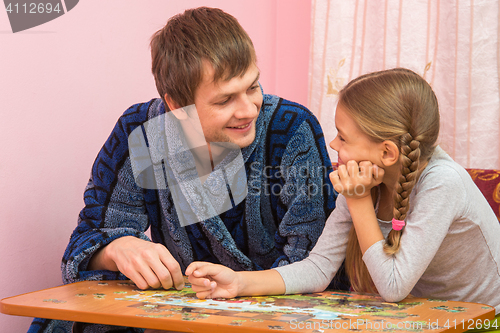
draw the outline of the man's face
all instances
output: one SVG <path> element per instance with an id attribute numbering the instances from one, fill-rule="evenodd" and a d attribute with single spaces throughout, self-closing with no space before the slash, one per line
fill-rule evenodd
<path id="1" fill-rule="evenodd" d="M 247 147 L 254 141 L 256 131 L 255 126 L 258 115 L 263 102 L 263 96 L 258 81 L 260 72 L 255 63 L 250 66 L 243 76 L 233 77 L 232 80 L 213 82 L 214 69 L 208 62 L 204 62 L 203 66 L 204 70 L 203 78 L 196 91 L 194 96 L 195 104 L 206 141 L 209 142 L 228 142 L 236 144 L 241 148 Z"/>

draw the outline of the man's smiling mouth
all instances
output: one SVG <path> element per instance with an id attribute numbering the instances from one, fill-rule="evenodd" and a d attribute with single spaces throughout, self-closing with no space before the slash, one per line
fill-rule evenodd
<path id="1" fill-rule="evenodd" d="M 251 122 L 243 125 L 230 127 L 227 128 L 241 129 L 248 128 L 246 127 L 250 126 Z"/>

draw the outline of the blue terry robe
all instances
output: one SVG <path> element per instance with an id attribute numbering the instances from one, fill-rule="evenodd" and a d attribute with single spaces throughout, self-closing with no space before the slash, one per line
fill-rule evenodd
<path id="1" fill-rule="evenodd" d="M 241 150 L 248 184 L 248 192 L 244 200 L 228 211 L 200 222 L 183 227 L 180 223 L 169 188 L 145 189 L 137 185 L 129 153 L 128 138 L 132 131 L 146 122 L 165 113 L 165 108 L 161 99 L 154 99 L 146 103 L 133 105 L 122 115 L 94 162 L 90 179 L 84 194 L 85 206 L 79 215 L 78 224 L 72 235 L 62 260 L 63 283 L 69 283 L 84 280 L 100 280 L 127 279 L 119 272 L 87 270 L 89 260 L 96 251 L 119 237 L 134 236 L 149 241 L 144 232 L 150 227 L 152 241 L 164 244 L 179 263 L 183 272 L 192 261 L 200 260 L 223 264 L 236 270 L 252 270 L 267 269 L 288 264 L 305 258 L 316 242 L 323 229 L 326 219 L 334 208 L 336 196 L 328 176 L 332 169 L 321 128 L 315 116 L 305 107 L 272 95 L 264 95 L 264 100 L 256 124 L 256 137 L 253 143 Z M 62 332 L 70 327 L 68 322 L 35 319 L 29 332 L 51 332 L 58 326 Z M 89 327 L 84 332 L 102 332 L 106 330 L 95 325 L 95 330 Z M 137 328 L 122 332 L 143 332 Z M 172 134 L 166 127 L 166 135 Z"/>

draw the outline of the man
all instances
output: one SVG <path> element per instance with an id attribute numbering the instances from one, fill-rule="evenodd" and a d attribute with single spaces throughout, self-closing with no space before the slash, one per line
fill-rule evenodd
<path id="1" fill-rule="evenodd" d="M 271 95 L 263 95 L 259 82 L 259 71 L 252 42 L 234 17 L 218 9 L 202 7 L 172 17 L 164 28 L 155 33 L 151 41 L 152 68 L 160 98 L 130 107 L 122 116 L 96 159 L 84 197 L 85 204 L 63 258 L 62 269 L 64 283 L 86 280 L 130 279 L 140 288 L 183 288 L 183 271 L 194 259 L 224 264 L 236 270 L 258 270 L 285 265 L 305 258 L 321 233 L 326 219 L 335 206 L 335 195 L 328 177 L 331 167 L 321 128 L 312 113 L 302 106 Z M 181 119 L 199 120 L 205 141 L 203 147 L 191 144 L 190 125 L 181 125 Z M 30 332 L 52 331 L 57 327 L 63 331 L 71 325 L 67 323 L 35 319 Z M 142 331 L 136 329 L 77 324 L 75 330 L 105 332 L 114 329 L 124 332 Z M 179 171 L 176 162 L 185 151 L 190 151 L 186 159 L 193 164 Z M 217 201 L 211 198 L 226 192 L 225 209 L 217 209 Z M 146 167 L 140 167 L 144 160 L 136 157 L 142 143 L 146 153 Z M 234 147 L 226 156 L 219 152 L 224 143 Z M 159 138 L 162 153 L 157 156 L 154 137 Z M 153 242 L 143 233 L 150 227 Z M 217 214 L 202 215 L 203 210 L 214 210 Z M 194 104 L 194 116 L 187 111 Z M 186 173 L 191 175 L 188 182 L 183 177 Z M 233 165 L 240 165 L 241 173 Z M 208 159 L 200 158 L 205 152 Z"/>

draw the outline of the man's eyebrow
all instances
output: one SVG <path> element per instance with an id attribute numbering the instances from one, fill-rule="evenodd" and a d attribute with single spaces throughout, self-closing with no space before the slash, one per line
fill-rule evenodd
<path id="1" fill-rule="evenodd" d="M 217 95 L 213 98 L 216 99 L 218 99 L 230 97 L 231 96 L 235 94 L 233 93 L 223 93 L 219 95 Z M 248 86 L 251 87 L 256 84 L 260 77 L 260 72 L 258 72 L 256 77 L 254 81 Z"/>
<path id="2" fill-rule="evenodd" d="M 252 82 L 251 86 L 253 86 L 260 78 L 260 70 L 257 74 L 256 79 Z"/>

